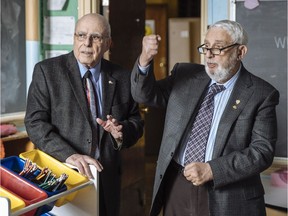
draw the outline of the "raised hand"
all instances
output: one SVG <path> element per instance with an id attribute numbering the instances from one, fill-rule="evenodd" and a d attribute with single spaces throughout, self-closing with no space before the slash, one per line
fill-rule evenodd
<path id="1" fill-rule="evenodd" d="M 142 51 L 140 56 L 139 61 L 140 66 L 144 67 L 148 65 L 153 58 L 158 52 L 159 42 L 161 41 L 161 37 L 158 35 L 149 35 L 144 37 L 142 41 Z"/>

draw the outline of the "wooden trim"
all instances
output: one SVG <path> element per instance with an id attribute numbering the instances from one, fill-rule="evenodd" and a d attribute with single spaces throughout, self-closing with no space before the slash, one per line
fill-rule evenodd
<path id="1" fill-rule="evenodd" d="M 205 36 L 206 30 L 207 32 L 208 20 L 208 0 L 205 0 L 201 1 L 201 35 L 200 42 L 203 43 Z M 204 63 L 204 55 L 200 55 L 200 61 L 203 65 Z"/>
<path id="2" fill-rule="evenodd" d="M 288 158 L 284 157 L 274 157 L 274 159 L 272 165 L 261 174 L 268 175 L 270 175 L 272 173 L 283 169 L 287 169 L 288 159 Z"/>
<path id="3" fill-rule="evenodd" d="M 100 11 L 100 0 L 78 0 L 78 18 L 79 18 L 86 14 L 91 13 L 96 13 Z"/>
<path id="4" fill-rule="evenodd" d="M 39 17 L 39 4 L 38 0 L 25 0 L 25 14 L 26 36 L 26 40 L 33 41 L 38 41 L 39 39 L 39 19 L 36 18 Z"/>
<path id="5" fill-rule="evenodd" d="M 1 124 L 4 123 L 19 122 L 23 122 L 24 120 L 25 114 L 24 110 L 23 112 L 10 113 L 6 114 L 1 114 L 0 122 Z"/>

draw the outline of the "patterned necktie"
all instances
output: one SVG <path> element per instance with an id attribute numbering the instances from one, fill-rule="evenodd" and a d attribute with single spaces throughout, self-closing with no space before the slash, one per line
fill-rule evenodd
<path id="1" fill-rule="evenodd" d="M 205 97 L 195 118 L 190 135 L 189 136 L 185 153 L 184 163 L 185 165 L 192 162 L 204 162 L 206 146 L 213 116 L 214 108 L 214 96 L 226 88 L 222 85 L 213 84 L 208 92 Z"/>
<path id="2" fill-rule="evenodd" d="M 92 130 L 93 132 L 92 134 L 93 138 L 92 143 L 93 141 L 92 149 L 93 147 L 92 152 L 95 152 L 95 158 L 98 159 L 100 155 L 99 150 L 98 143 L 99 138 L 98 125 L 96 121 L 96 119 L 98 115 L 97 98 L 97 94 L 95 90 L 91 79 L 92 77 L 91 71 L 89 69 L 85 74 L 83 78 L 84 78 L 84 84 L 86 92 L 88 102 L 89 108 L 90 106 L 90 111 L 93 124 Z"/>
<path id="3" fill-rule="evenodd" d="M 96 120 L 98 111 L 97 106 L 97 94 L 94 89 L 92 81 L 91 82 L 92 75 L 89 69 L 85 74 L 84 77 L 85 87 L 88 103 L 88 104 L 90 108 L 92 118 L 94 126 L 97 125 Z"/>

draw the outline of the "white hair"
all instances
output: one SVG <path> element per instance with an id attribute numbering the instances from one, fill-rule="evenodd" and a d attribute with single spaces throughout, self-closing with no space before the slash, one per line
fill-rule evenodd
<path id="1" fill-rule="evenodd" d="M 215 27 L 220 28 L 221 28 L 227 31 L 227 32 L 231 37 L 234 43 L 242 44 L 243 45 L 247 45 L 248 43 L 248 37 L 247 33 L 242 26 L 238 22 L 229 20 L 221 20 L 211 25 L 208 30 Z"/>

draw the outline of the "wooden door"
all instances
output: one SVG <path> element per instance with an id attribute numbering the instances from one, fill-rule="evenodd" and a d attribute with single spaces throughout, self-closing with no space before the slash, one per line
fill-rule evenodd
<path id="1" fill-rule="evenodd" d="M 142 47 L 142 39 L 145 33 L 145 0 L 122 0 L 120 1 L 116 0 L 114 1 L 109 1 L 109 4 L 107 12 L 109 17 L 109 21 L 111 26 L 112 44 L 109 55 L 109 60 L 120 65 L 131 71 L 137 58 L 140 54 Z M 136 145 L 128 149 L 121 150 L 122 161 L 123 163 L 122 170 L 121 197 L 121 203 L 120 216 L 134 215 L 141 216 L 145 216 L 144 211 L 144 142 L 141 138 Z"/>
<path id="2" fill-rule="evenodd" d="M 161 79 L 167 76 L 167 48 L 168 44 L 167 35 L 167 5 L 165 4 L 148 4 L 146 7 L 146 34 L 151 34 L 151 33 L 160 35 L 161 37 L 161 41 L 159 46 L 159 50 L 158 54 L 154 57 L 154 71 L 156 79 Z"/>
<path id="3" fill-rule="evenodd" d="M 132 71 L 136 59 L 140 54 L 142 46 L 142 39 L 145 33 L 145 0 L 123 0 L 119 1 L 115 0 L 116 1 L 109 1 L 109 21 L 111 26 L 112 44 L 109 57 L 111 61 L 116 63 Z"/>
<path id="4" fill-rule="evenodd" d="M 145 133 L 144 137 L 145 143 L 145 199 L 146 206 L 145 209 L 145 215 L 149 215 L 149 211 L 151 206 L 153 187 L 153 184 L 157 159 L 162 137 L 165 115 L 165 110 L 153 107 L 147 107 L 143 106 L 142 110 L 144 114 L 145 124 Z M 168 24 L 167 15 L 167 4 L 148 4 L 146 7 L 146 34 L 157 34 L 161 36 L 161 41 L 159 46 L 159 50 L 158 54 L 154 58 L 154 73 L 157 80 L 165 78 L 168 74 L 167 69 L 167 28 Z"/>
<path id="5" fill-rule="evenodd" d="M 146 7 L 146 34 L 157 34 L 161 36 L 161 41 L 160 41 L 158 54 L 154 58 L 154 73 L 157 80 L 165 78 L 167 75 L 167 46 L 168 42 L 167 37 L 168 20 L 167 19 L 167 4 L 148 4 Z M 159 150 L 160 144 L 162 137 L 163 127 L 164 121 L 165 111 L 162 109 L 151 107 L 143 107 L 142 109 L 145 113 L 145 152 L 146 156 L 153 156 L 157 155 Z"/>

